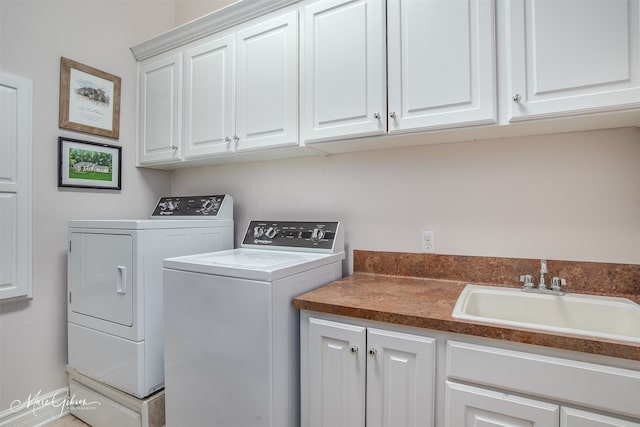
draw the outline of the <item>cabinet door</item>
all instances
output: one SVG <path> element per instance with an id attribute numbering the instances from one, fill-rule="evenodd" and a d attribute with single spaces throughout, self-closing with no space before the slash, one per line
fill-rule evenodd
<path id="1" fill-rule="evenodd" d="M 177 160 L 181 159 L 182 87 L 182 54 L 177 52 L 167 56 L 145 60 L 139 64 L 139 72 L 138 157 L 138 164 L 147 164 Z"/>
<path id="2" fill-rule="evenodd" d="M 309 389 L 302 392 L 308 392 L 309 414 L 303 414 L 303 425 L 329 427 L 365 427 L 365 374 L 366 331 L 364 327 L 328 321 L 321 319 L 309 318 Z"/>
<path id="3" fill-rule="evenodd" d="M 237 75 L 237 96 L 236 151 L 252 150 L 261 148 L 298 145 L 298 15 L 296 10 L 284 15 L 250 27 L 237 33 L 238 48 Z"/>
<path id="4" fill-rule="evenodd" d="M 303 10 L 301 77 L 301 117 L 303 141 L 310 142 L 365 135 L 382 134 L 386 132 L 386 70 L 385 41 L 385 2 L 381 0 L 323 0 L 306 6 Z"/>
<path id="5" fill-rule="evenodd" d="M 235 125 L 235 65 L 235 39 L 232 34 L 225 37 L 192 47 L 185 52 L 185 71 L 184 130 L 183 146 L 185 158 L 203 156 L 230 151 Z"/>
<path id="6" fill-rule="evenodd" d="M 367 408 L 366 421 L 367 427 L 392 427 L 396 426 L 413 427 L 432 427 L 434 422 L 435 340 L 430 338 L 370 328 L 367 332 Z"/>
<path id="7" fill-rule="evenodd" d="M 556 0 L 514 0 L 506 2 L 508 22 L 508 64 L 511 81 L 511 91 L 508 95 L 515 100 L 507 100 L 510 106 L 510 120 L 604 111 L 623 107 L 640 106 L 640 16 L 638 0 L 594 0 L 581 2 Z"/>
<path id="8" fill-rule="evenodd" d="M 496 104 L 494 6 L 493 0 L 448 1 L 434 0 L 388 0 L 389 116 L 389 133 L 420 129 L 433 129 L 475 124 L 496 123 Z"/>
<path id="9" fill-rule="evenodd" d="M 446 405 L 445 426 L 466 427 L 559 427 L 559 406 L 543 402 L 489 390 L 446 381 Z"/>
<path id="10" fill-rule="evenodd" d="M 640 423 L 616 418 L 573 408 L 563 407 L 561 409 L 561 417 L 560 426 L 563 427 L 640 427 Z"/>

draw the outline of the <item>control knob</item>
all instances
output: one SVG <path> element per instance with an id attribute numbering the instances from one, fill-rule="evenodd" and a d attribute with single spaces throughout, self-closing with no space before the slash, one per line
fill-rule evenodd
<path id="1" fill-rule="evenodd" d="M 259 238 L 263 236 L 264 232 L 264 228 L 259 226 L 255 226 L 257 227 L 254 227 L 254 236 L 255 238 Z"/>
<path id="2" fill-rule="evenodd" d="M 167 209 L 167 203 L 165 201 L 161 201 L 163 202 L 160 202 L 158 206 L 159 206 L 159 208 L 163 211 Z"/>
<path id="3" fill-rule="evenodd" d="M 278 231 L 278 229 L 274 227 L 269 227 L 266 231 L 265 233 L 266 237 L 270 238 L 271 239 L 275 237 Z"/>
<path id="4" fill-rule="evenodd" d="M 214 206 L 214 204 L 212 200 L 210 199 L 208 199 L 203 202 L 201 210 L 205 212 L 210 211 Z"/>
<path id="5" fill-rule="evenodd" d="M 179 201 L 173 202 L 174 201 L 169 201 L 167 205 L 168 210 L 171 211 L 177 210 L 178 208 Z"/>
<path id="6" fill-rule="evenodd" d="M 318 242 L 324 238 L 325 232 L 323 229 L 315 228 L 312 233 L 311 240 L 314 242 Z"/>

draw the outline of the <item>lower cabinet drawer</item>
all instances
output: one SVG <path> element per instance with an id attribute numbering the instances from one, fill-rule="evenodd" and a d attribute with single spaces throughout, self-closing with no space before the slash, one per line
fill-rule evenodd
<path id="1" fill-rule="evenodd" d="M 550 400 L 579 405 L 640 419 L 640 406 L 637 401 L 640 394 L 640 372 L 631 370 L 505 349 L 453 341 L 447 341 L 447 379 L 458 380 L 544 398 Z"/>

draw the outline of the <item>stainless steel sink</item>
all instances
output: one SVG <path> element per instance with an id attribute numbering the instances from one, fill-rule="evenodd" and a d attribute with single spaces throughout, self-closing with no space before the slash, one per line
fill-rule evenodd
<path id="1" fill-rule="evenodd" d="M 537 329 L 612 339 L 640 342 L 640 306 L 629 299 L 612 297 L 576 294 L 567 294 L 559 296 L 523 292 L 519 289 L 476 285 L 467 285 L 459 297 L 452 313 L 452 317 L 473 321 L 494 323 L 503 325 Z"/>

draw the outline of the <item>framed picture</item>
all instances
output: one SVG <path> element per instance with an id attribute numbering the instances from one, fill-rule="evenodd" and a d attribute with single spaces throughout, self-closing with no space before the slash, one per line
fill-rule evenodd
<path id="1" fill-rule="evenodd" d="M 62 57 L 61 61 L 60 76 L 59 127 L 118 139 L 119 135 L 121 78 L 66 58 Z"/>
<path id="2" fill-rule="evenodd" d="M 74 187 L 121 190 L 121 147 L 106 144 L 83 141 L 59 136 L 59 154 L 58 187 Z"/>

